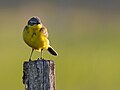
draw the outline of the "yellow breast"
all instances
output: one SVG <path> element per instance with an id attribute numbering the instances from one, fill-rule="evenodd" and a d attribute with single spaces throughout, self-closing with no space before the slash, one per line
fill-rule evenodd
<path id="1" fill-rule="evenodd" d="M 39 25 L 35 25 L 37 26 L 26 26 L 23 32 L 23 38 L 26 44 L 27 44 L 34 49 L 41 51 L 39 50 L 43 49 L 48 49 L 49 43 L 49 39 L 48 41 L 47 37 L 43 36 L 45 35 L 40 31 L 41 26 Z"/>

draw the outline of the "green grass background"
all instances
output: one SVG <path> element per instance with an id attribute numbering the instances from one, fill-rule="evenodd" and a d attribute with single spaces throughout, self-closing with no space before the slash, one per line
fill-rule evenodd
<path id="1" fill-rule="evenodd" d="M 0 10 L 0 90 L 24 90 L 24 86 L 22 83 L 23 66 L 23 62 L 28 60 L 31 50 L 24 42 L 22 38 L 22 33 L 23 29 L 27 22 L 27 20 L 33 16 L 39 16 L 44 24 L 48 29 L 49 33 L 49 37 L 51 44 L 60 55 L 57 57 L 52 56 L 46 51 L 44 51 L 44 59 L 51 59 L 55 61 L 56 65 L 56 82 L 57 90 L 120 90 L 120 12 L 115 9 L 111 9 L 105 8 L 107 9 L 87 7 L 71 6 L 66 7 L 61 5 L 57 5 L 53 3 L 40 3 L 34 2 L 32 3 L 27 3 L 18 7 L 2 8 Z M 37 59 L 39 56 L 39 52 L 34 52 L 33 59 Z"/>

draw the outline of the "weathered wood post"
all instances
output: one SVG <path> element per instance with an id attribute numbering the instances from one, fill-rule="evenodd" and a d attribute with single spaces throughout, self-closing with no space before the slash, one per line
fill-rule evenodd
<path id="1" fill-rule="evenodd" d="M 24 62 L 23 67 L 23 83 L 25 86 L 25 90 L 56 90 L 55 83 L 55 65 L 54 61 L 50 60 L 36 60 L 32 61 Z"/>

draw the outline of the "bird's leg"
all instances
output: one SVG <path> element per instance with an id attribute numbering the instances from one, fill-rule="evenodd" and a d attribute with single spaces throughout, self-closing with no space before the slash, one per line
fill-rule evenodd
<path id="1" fill-rule="evenodd" d="M 31 61 L 31 59 L 34 49 L 32 49 L 30 56 L 29 61 Z"/>
<path id="2" fill-rule="evenodd" d="M 43 53 L 43 49 L 41 49 L 40 56 L 40 60 L 44 59 L 42 57 Z"/>

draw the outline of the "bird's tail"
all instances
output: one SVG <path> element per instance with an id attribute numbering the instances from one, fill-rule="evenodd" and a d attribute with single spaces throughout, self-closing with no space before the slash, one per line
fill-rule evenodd
<path id="1" fill-rule="evenodd" d="M 58 54 L 50 45 L 47 50 L 50 51 L 48 52 L 55 56 L 58 56 Z"/>

